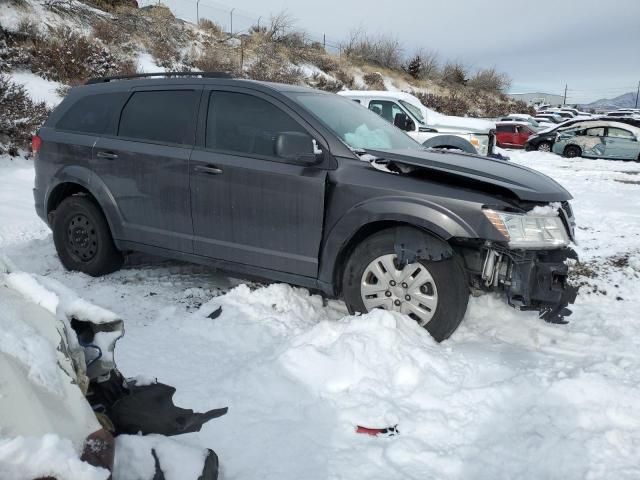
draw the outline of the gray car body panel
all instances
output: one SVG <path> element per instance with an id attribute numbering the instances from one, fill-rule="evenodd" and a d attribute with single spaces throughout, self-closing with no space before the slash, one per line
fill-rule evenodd
<path id="1" fill-rule="evenodd" d="M 474 155 L 433 151 L 371 151 L 371 155 L 413 167 L 419 174 L 409 175 L 387 173 L 362 160 L 316 118 L 293 100 L 288 94 L 302 91 L 309 92 L 308 88 L 233 79 L 189 79 L 179 78 L 117 81 L 75 88 L 50 117 L 39 133 L 43 143 L 36 166 L 35 202 L 38 213 L 46 222 L 52 206 L 52 192 L 62 184 L 76 183 L 91 193 L 102 207 L 119 248 L 140 251 L 217 266 L 243 274 L 318 288 L 333 295 L 340 254 L 361 229 L 376 223 L 410 224 L 442 239 L 465 238 L 501 242 L 503 238 L 481 213 L 483 207 L 522 209 L 521 204 L 557 202 L 571 199 L 570 194 L 550 178 L 525 167 Z M 114 148 L 121 139 L 116 136 L 117 119 L 113 120 L 106 134 L 97 136 L 57 131 L 53 127 L 76 100 L 91 93 L 130 92 L 139 89 L 164 89 L 168 86 L 252 92 L 291 114 L 314 136 L 325 152 L 321 161 L 313 166 L 266 163 L 259 169 L 250 165 L 260 160 L 247 160 L 243 166 L 246 175 L 264 175 L 252 188 L 265 187 L 264 195 L 277 194 L 278 179 L 265 177 L 278 172 L 301 180 L 288 183 L 288 195 L 311 195 L 315 202 L 299 203 L 304 210 L 293 215 L 291 207 L 282 201 L 282 213 L 273 207 L 261 230 L 248 234 L 254 225 L 233 224 L 235 229 L 246 229 L 244 239 L 263 238 L 245 248 L 224 232 L 211 241 L 197 238 L 185 222 L 185 198 L 174 194 L 166 205 L 140 203 L 141 209 L 159 208 L 161 217 L 165 208 L 179 202 L 182 207 L 166 213 L 172 235 L 156 230 L 142 231 L 129 223 L 117 196 L 130 191 L 134 196 L 131 205 L 135 209 L 135 195 L 160 194 L 151 184 L 132 183 L 131 172 L 96 168 L 95 149 Z M 172 155 L 171 167 L 157 174 L 170 175 L 185 162 L 189 165 L 189 189 L 194 188 L 193 165 L 199 162 L 210 165 L 227 162 L 223 155 L 207 153 L 203 147 L 204 103 L 200 103 L 194 148 L 180 158 Z M 293 231 L 294 239 L 279 241 L 269 233 L 268 224 L 285 226 L 307 219 L 312 225 Z M 249 212 L 259 204 L 248 195 L 234 195 L 239 210 Z M 150 153 L 161 146 L 139 142 L 136 149 Z M 226 247 L 216 252 L 206 246 L 217 243 Z M 224 223 L 225 215 L 217 215 L 224 222 L 219 228 L 232 228 Z M 189 202 L 199 201 L 192 191 Z M 221 174 L 211 184 L 225 180 Z M 261 260 L 253 257 L 264 254 L 269 257 Z M 322 204 L 319 215 L 314 205 Z M 252 251 L 258 243 L 264 248 Z M 314 91 L 320 95 L 333 95 Z"/>

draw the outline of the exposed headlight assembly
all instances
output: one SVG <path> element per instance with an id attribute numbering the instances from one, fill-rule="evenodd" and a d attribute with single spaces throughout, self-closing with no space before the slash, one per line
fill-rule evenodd
<path id="1" fill-rule="evenodd" d="M 541 214 L 530 213 L 520 214 L 498 211 L 484 208 L 483 213 L 492 224 L 505 238 L 511 248 L 530 249 L 547 249 L 563 247 L 569 245 L 570 241 L 565 225 L 557 213 Z"/>
<path id="2" fill-rule="evenodd" d="M 480 135 L 481 136 L 471 135 L 470 138 L 470 142 L 476 149 L 480 155 L 487 155 L 488 151 L 489 137 Z"/>

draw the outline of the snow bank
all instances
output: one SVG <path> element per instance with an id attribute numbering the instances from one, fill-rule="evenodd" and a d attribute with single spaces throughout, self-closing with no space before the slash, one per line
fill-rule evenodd
<path id="1" fill-rule="evenodd" d="M 408 478 L 487 479 L 503 478 L 634 479 L 640 476 L 637 453 L 640 448 L 640 319 L 640 227 L 639 204 L 638 165 L 634 163 L 563 158 L 548 153 L 508 151 L 513 162 L 535 168 L 557 180 L 572 193 L 581 261 L 595 272 L 593 277 L 581 275 L 576 280 L 584 283 L 567 326 L 548 325 L 533 312 L 516 312 L 493 294 L 471 299 L 465 320 L 450 340 L 438 345 L 406 318 L 383 312 L 350 317 L 341 302 L 327 302 L 303 289 L 282 285 L 238 284 L 221 273 L 175 262 L 143 261 L 100 279 L 62 270 L 49 237 L 42 239 L 28 216 L 22 219 L 17 214 L 33 181 L 28 175 L 16 175 L 20 165 L 4 170 L 14 184 L 13 194 L 4 196 L 15 239 L 3 245 L 20 268 L 60 281 L 108 309 L 126 310 L 128 335 L 119 344 L 118 363 L 125 375 L 148 375 L 177 387 L 176 404 L 200 410 L 229 405 L 229 414 L 205 425 L 201 432 L 183 438 L 188 444 L 212 448 L 219 454 L 225 478 L 246 479 Z M 388 439 L 355 434 L 355 426 L 386 427 L 398 423 L 399 435 Z M 221 306 L 223 312 L 216 319 L 207 317 Z"/>
<path id="2" fill-rule="evenodd" d="M 155 450 L 166 480 L 187 480 L 199 478 L 206 455 L 206 449 L 196 448 L 181 443 L 173 439 L 159 435 L 121 435 L 116 438 L 116 445 L 114 471 L 114 480 L 141 479 L 154 479 L 155 465 L 151 450 Z"/>
<path id="3" fill-rule="evenodd" d="M 49 108 L 54 108 L 63 100 L 58 91 L 63 85 L 58 82 L 47 80 L 31 72 L 25 71 L 13 71 L 8 75 L 12 81 L 23 86 L 31 99 L 35 102 L 45 102 Z"/>
<path id="4" fill-rule="evenodd" d="M 51 477 L 61 480 L 106 480 L 111 475 L 107 470 L 94 467 L 87 463 L 81 461 L 71 442 L 55 435 L 49 434 L 39 438 L 25 437 L 19 437 L 11 439 L 0 438 L 0 478 L 9 480 L 32 480 L 36 478 Z"/>

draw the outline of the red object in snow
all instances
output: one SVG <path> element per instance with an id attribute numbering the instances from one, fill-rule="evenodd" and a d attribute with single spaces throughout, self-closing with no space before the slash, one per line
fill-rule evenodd
<path id="1" fill-rule="evenodd" d="M 358 425 L 356 429 L 356 433 L 365 434 L 372 436 L 384 435 L 385 436 L 393 436 L 399 434 L 397 427 L 397 425 L 391 427 L 383 428 L 373 428 L 365 427 Z"/>

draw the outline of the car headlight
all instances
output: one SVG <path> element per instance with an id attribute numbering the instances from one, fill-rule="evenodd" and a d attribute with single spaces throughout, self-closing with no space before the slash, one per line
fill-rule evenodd
<path id="1" fill-rule="evenodd" d="M 488 209 L 484 209 L 483 213 L 496 229 L 504 236 L 510 247 L 525 249 L 540 248 L 540 249 L 561 247 L 569 245 L 570 240 L 562 219 L 557 215 L 539 215 L 530 213 L 526 214 L 520 214 L 510 213 Z"/>
<path id="2" fill-rule="evenodd" d="M 489 137 L 487 136 L 482 136 L 470 135 L 470 142 L 476 149 L 480 155 L 487 155 L 488 151 Z"/>

